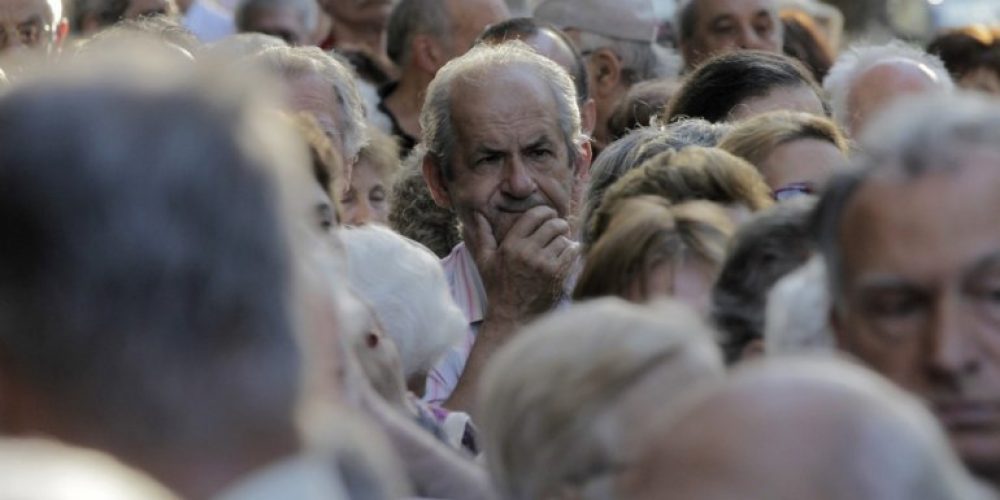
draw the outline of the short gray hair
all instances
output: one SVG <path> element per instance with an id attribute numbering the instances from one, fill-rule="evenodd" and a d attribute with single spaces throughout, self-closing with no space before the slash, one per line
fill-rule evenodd
<path id="1" fill-rule="evenodd" d="M 571 77 L 561 66 L 547 58 L 538 54 L 527 45 L 519 41 L 510 41 L 496 45 L 478 45 L 462 56 L 451 61 L 442 68 L 428 87 L 426 98 L 420 117 L 420 122 L 423 132 L 422 149 L 434 159 L 445 176 L 450 178 L 452 155 L 456 139 L 451 116 L 451 97 L 456 81 L 470 81 L 500 68 L 526 67 L 534 76 L 547 85 L 556 103 L 559 125 L 564 137 L 570 159 L 574 164 L 579 154 L 578 148 L 585 138 L 581 132 L 581 121 L 575 86 Z"/>
<path id="2" fill-rule="evenodd" d="M 826 268 L 821 257 L 817 255 L 804 265 L 781 279 L 774 285 L 768 294 L 764 326 L 764 351 L 769 356 L 802 353 L 834 352 L 835 341 L 829 325 L 830 300 L 827 282 Z"/>
<path id="3" fill-rule="evenodd" d="M 412 41 L 415 36 L 421 34 L 433 36 L 447 43 L 450 41 L 449 30 L 451 23 L 450 16 L 445 0 L 401 0 L 394 8 L 388 22 L 387 31 L 387 55 L 398 67 L 405 67 L 409 61 Z"/>
<path id="4" fill-rule="evenodd" d="M 618 56 L 622 63 L 622 78 L 630 85 L 643 81 L 661 78 L 677 77 L 680 73 L 682 66 L 681 58 L 675 53 L 652 43 L 614 38 L 590 32 L 580 31 L 579 36 L 579 47 L 581 52 L 585 54 L 605 47 Z"/>
<path id="5" fill-rule="evenodd" d="M 888 43 L 876 45 L 856 45 L 840 54 L 823 82 L 824 89 L 829 95 L 834 119 L 845 129 L 849 131 L 850 117 L 849 100 L 855 80 L 871 68 L 881 63 L 896 60 L 907 60 L 924 66 L 933 73 L 942 90 L 951 91 L 954 87 L 953 80 L 939 57 L 929 54 L 920 48 L 898 40 L 894 40 Z"/>
<path id="6" fill-rule="evenodd" d="M 364 146 L 368 144 L 365 106 L 357 85 L 354 73 L 348 64 L 316 47 L 272 47 L 259 52 L 255 57 L 258 62 L 279 76 L 286 78 L 293 78 L 312 75 L 317 76 L 329 84 L 336 100 L 342 109 L 339 126 L 345 149 L 345 159 L 356 158 Z"/>
<path id="7" fill-rule="evenodd" d="M 621 464 L 629 459 L 624 441 L 643 436 L 643 430 L 633 427 L 640 416 L 659 406 L 670 405 L 696 386 L 721 380 L 724 374 L 721 357 L 712 340 L 712 332 L 687 306 L 667 301 L 645 305 L 630 304 L 614 297 L 588 302 L 540 320 L 520 333 L 494 358 L 483 376 L 479 404 L 488 467 L 504 499 L 550 498 L 563 487 L 580 487 L 581 498 L 611 498 L 609 479 Z M 676 383 L 656 386 L 646 409 L 634 399 L 625 399 L 629 394 L 636 395 L 654 373 L 668 371 Z"/>
<path id="8" fill-rule="evenodd" d="M 844 210 L 860 187 L 873 175 L 898 175 L 905 179 L 917 178 L 930 173 L 952 170 L 958 168 L 960 158 L 975 148 L 990 148 L 1000 152 L 1000 103 L 981 96 L 970 94 L 956 94 L 906 98 L 895 104 L 869 128 L 862 140 L 862 151 L 855 157 L 852 171 L 837 177 L 829 184 L 817 208 L 813 225 L 817 233 L 817 240 L 826 262 L 833 305 L 839 306 L 842 298 L 843 258 L 840 249 L 839 231 Z"/>
<path id="9" fill-rule="evenodd" d="M 319 20 L 320 9 L 317 0 L 240 0 L 235 13 L 235 19 L 236 25 L 240 31 L 244 31 L 249 20 L 248 17 L 255 11 L 282 8 L 290 8 L 296 10 L 303 23 L 303 26 L 309 34 L 316 30 Z"/>

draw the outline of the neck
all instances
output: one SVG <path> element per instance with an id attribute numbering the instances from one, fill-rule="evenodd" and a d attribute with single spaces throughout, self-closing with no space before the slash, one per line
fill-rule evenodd
<path id="1" fill-rule="evenodd" d="M 420 138 L 421 130 L 419 123 L 419 116 L 422 108 L 426 90 L 433 76 L 424 73 L 413 67 L 403 69 L 401 73 L 403 75 L 393 93 L 386 97 L 385 104 L 395 117 L 403 131 L 415 137 Z"/>

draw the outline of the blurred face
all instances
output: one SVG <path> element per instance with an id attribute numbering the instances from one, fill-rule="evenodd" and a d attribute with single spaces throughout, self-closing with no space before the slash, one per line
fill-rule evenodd
<path id="1" fill-rule="evenodd" d="M 845 209 L 839 236 L 843 262 L 843 290 L 833 319 L 839 345 L 905 388 L 923 397 L 950 435 L 954 446 L 972 470 L 995 484 L 1000 483 L 1000 216 L 1000 196 L 1000 152 L 980 148 L 964 151 L 956 172 L 925 175 L 919 179 L 874 178 L 865 183 Z"/>
<path id="2" fill-rule="evenodd" d="M 358 226 L 368 223 L 388 224 L 389 207 L 387 190 L 385 181 L 378 176 L 375 168 L 368 161 L 359 161 L 354 170 L 351 180 L 351 184 L 341 201 L 344 212 L 345 224 Z"/>
<path id="3" fill-rule="evenodd" d="M 259 8 L 251 12 L 247 20 L 246 31 L 266 34 L 280 38 L 292 46 L 304 45 L 309 42 L 311 35 L 303 17 L 296 9 L 288 7 Z"/>
<path id="4" fill-rule="evenodd" d="M 19 50 L 32 49 L 49 51 L 53 45 L 56 35 L 56 24 L 52 17 L 52 12 L 47 2 L 43 0 L 0 0 L 0 46 L 0 54 Z"/>
<path id="5" fill-rule="evenodd" d="M 821 139 L 806 138 L 795 140 L 779 145 L 757 166 L 769 187 L 775 192 L 796 185 L 801 186 L 812 192 L 818 192 L 835 172 L 845 167 L 848 158 L 833 144 Z"/>
<path id="6" fill-rule="evenodd" d="M 645 278 L 646 289 L 642 292 L 642 300 L 651 300 L 664 297 L 671 297 L 684 303 L 705 317 L 709 311 L 711 289 L 718 272 L 717 267 L 705 259 L 694 256 L 689 256 L 681 262 L 667 260 L 652 267 Z"/>
<path id="7" fill-rule="evenodd" d="M 734 107 L 729 116 L 731 121 L 740 121 L 769 112 L 782 110 L 803 112 L 825 117 L 826 115 L 821 99 L 811 87 L 807 85 L 777 87 L 764 96 L 747 99 Z"/>
<path id="8" fill-rule="evenodd" d="M 563 219 L 568 215 L 575 171 L 558 120 L 558 111 L 554 97 L 542 81 L 522 67 L 496 70 L 476 85 L 456 83 L 452 96 L 452 116 L 456 137 L 452 166 L 453 178 L 447 182 L 447 194 L 452 206 L 466 227 L 475 227 L 475 214 L 481 214 L 491 226 L 497 242 L 501 241 L 511 227 L 525 211 L 537 206 L 551 206 Z"/>
<path id="9" fill-rule="evenodd" d="M 753 49 L 781 53 L 783 38 L 782 27 L 774 0 L 694 0 L 695 10 L 693 32 L 689 39 L 682 41 L 681 48 L 688 68 L 696 66 L 709 57 L 738 50 Z"/>
<path id="10" fill-rule="evenodd" d="M 511 16 L 504 0 L 446 0 L 452 23 L 452 30 L 450 34 L 450 40 L 451 58 L 459 57 L 469 50 L 480 34 L 490 25 L 503 21 Z"/>

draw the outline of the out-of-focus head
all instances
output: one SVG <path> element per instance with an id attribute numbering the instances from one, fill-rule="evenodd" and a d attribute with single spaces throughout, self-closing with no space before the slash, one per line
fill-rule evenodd
<path id="1" fill-rule="evenodd" d="M 902 96 L 932 92 L 950 92 L 955 85 L 939 58 L 928 54 L 921 49 L 898 41 L 894 41 L 887 44 L 855 46 L 841 53 L 822 84 L 830 97 L 834 118 L 850 136 L 856 139 L 860 138 L 867 124 L 895 100 Z"/>
<path id="2" fill-rule="evenodd" d="M 682 87 L 673 97 L 666 113 L 666 122 L 684 118 L 702 118 L 712 122 L 741 120 L 770 111 L 783 110 L 807 112 L 820 116 L 828 116 L 827 106 L 821 90 L 808 71 L 800 62 L 782 54 L 759 51 L 738 51 L 716 57 L 704 63 L 686 78 Z"/>
<path id="3" fill-rule="evenodd" d="M 345 162 L 352 165 L 363 147 L 368 142 L 364 103 L 359 93 L 353 73 L 348 66 L 316 47 L 271 47 L 253 56 L 255 62 L 285 81 L 289 111 L 307 112 L 313 115 Z"/>
<path id="4" fill-rule="evenodd" d="M 236 27 L 239 32 L 260 33 L 273 36 L 282 39 L 291 46 L 309 45 L 316 30 L 319 18 L 319 6 L 315 0 L 241 0 L 235 12 L 235 19 Z"/>
<path id="5" fill-rule="evenodd" d="M 423 152 L 416 150 L 409 155 L 402 166 L 401 171 L 394 181 L 390 199 L 389 225 L 398 233 L 424 245 L 441 258 L 447 257 L 462 239 L 455 214 L 451 209 L 437 205 L 431 194 L 422 172 Z"/>
<path id="6" fill-rule="evenodd" d="M 137 20 L 147 17 L 164 16 L 173 18 L 177 16 L 179 11 L 177 4 L 174 0 L 72 0 L 71 18 L 70 25 L 74 34 L 85 37 L 93 35 L 124 20 Z"/>
<path id="7" fill-rule="evenodd" d="M 3 31 L 0 35 L 0 56 L 9 57 L 29 57 L 36 52 L 47 54 L 60 44 L 68 32 L 67 23 L 63 16 L 63 5 L 61 0 L 3 0 L 0 4 L 0 27 Z"/>
<path id="8" fill-rule="evenodd" d="M 407 381 L 422 380 L 447 349 L 463 338 L 468 326 L 463 314 L 454 303 L 437 257 L 427 249 L 385 228 L 371 226 L 343 231 L 342 236 L 348 252 L 350 281 L 357 293 L 372 306 L 385 334 L 394 342 L 399 351 L 404 376 Z"/>
<path id="9" fill-rule="evenodd" d="M 925 96 L 898 103 L 870 127 L 862 143 L 863 154 L 856 159 L 859 171 L 829 185 L 817 213 L 819 240 L 827 264 L 834 305 L 833 324 L 839 346 L 927 401 L 949 432 L 954 445 L 974 472 L 1000 485 L 1000 334 L 1000 221 L 997 217 L 1000 202 L 995 194 L 1000 184 L 1000 104 L 974 95 L 952 96 Z"/>
<path id="10" fill-rule="evenodd" d="M 508 18 L 509 12 L 503 0 L 401 0 L 394 8 L 388 24 L 387 50 L 389 58 L 399 67 L 405 69 L 404 74 L 417 71 L 432 76 L 446 63 L 468 51 L 485 28 Z"/>
<path id="11" fill-rule="evenodd" d="M 173 17 L 163 16 L 151 16 L 133 19 L 125 19 L 95 34 L 89 38 L 79 47 L 77 52 L 114 51 L 128 51 L 134 49 L 132 43 L 160 44 L 173 51 L 179 56 L 190 61 L 194 61 L 194 55 L 199 53 L 202 47 L 196 36 Z"/>
<path id="12" fill-rule="evenodd" d="M 778 7 L 776 0 L 681 0 L 678 5 L 676 26 L 678 27 L 679 43 L 688 69 L 693 69 L 711 57 L 741 50 L 756 50 L 781 53 L 783 40 L 783 28 L 779 18 Z"/>
<path id="13" fill-rule="evenodd" d="M 835 340 L 829 325 L 829 319 L 831 304 L 827 283 L 826 268 L 821 255 L 814 255 L 806 264 L 782 277 L 772 288 L 767 297 L 764 327 L 764 355 L 771 356 L 802 353 L 826 353 L 833 352 L 835 348 Z"/>
<path id="14" fill-rule="evenodd" d="M 738 124 L 719 144 L 720 148 L 748 161 L 757 167 L 779 202 L 803 194 L 819 193 L 830 177 L 847 166 L 848 144 L 836 125 L 828 119 L 806 113 L 786 112 L 771 112 L 752 118 Z"/>
<path id="15" fill-rule="evenodd" d="M 571 78 L 559 65 L 535 52 L 521 42 L 515 41 L 494 46 L 481 45 L 445 66 L 430 85 L 420 119 L 423 132 L 424 176 L 438 205 L 453 209 L 466 228 L 478 227 L 476 217 L 483 216 L 499 243 L 521 214 L 537 206 L 550 206 L 563 218 L 569 217 L 574 195 L 588 165 L 575 89 Z"/>
<path id="16" fill-rule="evenodd" d="M 612 498 L 618 478 L 631 467 L 637 447 L 649 437 L 646 431 L 654 420 L 650 417 L 703 384 L 716 382 L 724 375 L 720 357 L 711 339 L 712 331 L 685 307 L 669 301 L 637 306 L 617 299 L 606 298 L 577 306 L 538 321 L 515 337 L 491 362 L 483 378 L 480 402 L 481 426 L 489 468 L 503 498 L 567 498 L 600 499 Z"/>
<path id="17" fill-rule="evenodd" d="M 652 125 L 656 118 L 661 115 L 672 96 L 680 87 L 680 82 L 672 78 L 665 78 L 638 83 L 632 87 L 619 103 L 609 119 L 608 127 L 611 140 L 617 140 L 626 135 L 633 130 Z"/>
<path id="18" fill-rule="evenodd" d="M 762 352 L 768 291 L 780 278 L 804 264 L 814 252 L 809 225 L 814 200 L 800 199 L 777 205 L 759 213 L 739 228 L 733 240 L 712 291 L 712 317 L 721 334 L 720 344 L 728 362 L 732 363 Z"/>
<path id="19" fill-rule="evenodd" d="M 391 14 L 394 4 L 399 3 L 394 0 L 319 0 L 319 6 L 338 23 L 354 26 L 360 26 L 373 25 L 384 26 Z"/>
<path id="20" fill-rule="evenodd" d="M 927 51 L 941 58 L 957 85 L 965 89 L 976 90 L 1000 96 L 1000 27 L 995 26 L 975 25 L 941 34 L 930 43 Z"/>
<path id="21" fill-rule="evenodd" d="M 921 404 L 871 372 L 841 360 L 827 358 L 770 360 L 737 372 L 730 380 L 689 399 L 686 408 L 661 420 L 661 433 L 649 443 L 633 474 L 626 479 L 622 497 L 640 500 L 663 498 L 663 492 L 688 500 L 733 500 L 751 498 L 806 498 L 822 500 L 988 499 L 965 472 L 930 415 Z"/>
<path id="22" fill-rule="evenodd" d="M 275 47 L 287 47 L 288 45 L 283 39 L 260 33 L 237 33 L 205 46 L 198 54 L 200 60 L 205 60 L 210 64 L 224 65 L 243 60 L 244 58 L 257 55 L 267 49 Z"/>
<path id="23" fill-rule="evenodd" d="M 611 208 L 621 200 L 640 195 L 657 195 L 675 204 L 695 200 L 709 201 L 722 205 L 737 223 L 744 221 L 750 213 L 769 207 L 773 204 L 767 186 L 755 168 L 747 162 L 719 149 L 692 146 L 679 151 L 669 150 L 653 157 L 634 170 L 627 173 L 606 191 L 599 207 L 591 219 L 589 236 L 596 242 L 610 226 Z"/>
<path id="24" fill-rule="evenodd" d="M 0 438 L 0 500 L 21 500 L 30 499 L 63 500 L 78 499 L 82 496 L 107 500 L 133 500 L 139 498 L 153 500 L 169 500 L 177 498 L 162 486 L 138 471 L 131 469 L 107 455 L 95 451 L 72 447 L 47 440 L 22 438 Z"/>
<path id="25" fill-rule="evenodd" d="M 395 141 L 389 136 L 373 127 L 369 127 L 368 132 L 370 141 L 361 151 L 351 177 L 350 185 L 341 197 L 346 224 L 356 226 L 372 223 L 388 225 L 391 208 L 390 196 L 397 173 L 400 169 L 399 148 Z"/>
<path id="26" fill-rule="evenodd" d="M 294 125 L 309 148 L 312 178 L 316 181 L 311 190 L 315 202 L 314 206 L 315 224 L 322 232 L 329 232 L 345 220 L 344 209 L 340 201 L 340 193 L 343 193 L 346 173 L 342 159 L 312 115 L 301 111 L 294 118 Z"/>
<path id="27" fill-rule="evenodd" d="M 723 208 L 708 202 L 690 202 L 672 206 L 663 198 L 647 195 L 623 200 L 610 209 L 609 228 L 588 250 L 583 268 L 574 291 L 574 301 L 613 295 L 635 302 L 646 302 L 670 296 L 686 304 L 704 316 L 708 315 L 711 289 L 724 260 L 727 246 L 734 231 L 734 225 Z"/>
<path id="28" fill-rule="evenodd" d="M 787 55 L 795 58 L 804 64 L 811 72 L 816 82 L 820 82 L 824 80 L 835 60 L 835 52 L 826 35 L 817 23 L 814 17 L 805 11 L 798 8 L 792 8 L 781 11 L 781 19 L 784 29 L 784 35 L 783 52 Z"/>

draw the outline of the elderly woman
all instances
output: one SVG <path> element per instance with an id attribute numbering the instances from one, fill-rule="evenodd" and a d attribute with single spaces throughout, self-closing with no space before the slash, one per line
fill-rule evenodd
<path id="1" fill-rule="evenodd" d="M 756 166 L 771 189 L 775 200 L 782 201 L 799 195 L 816 193 L 837 171 L 847 167 L 848 142 L 836 125 L 828 119 L 806 113 L 782 111 L 777 111 L 752 118 L 737 125 L 719 144 L 720 148 L 746 160 Z"/>
<path id="2" fill-rule="evenodd" d="M 723 208 L 707 202 L 691 202 L 673 206 L 662 198 L 648 195 L 624 200 L 613 208 L 608 231 L 589 249 L 574 294 L 574 300 L 615 295 L 636 303 L 671 296 L 683 302 L 707 315 L 711 289 L 723 261 L 727 244 L 735 228 Z"/>
<path id="3" fill-rule="evenodd" d="M 603 499 L 614 498 L 613 491 L 636 458 L 635 453 L 657 419 L 650 416 L 670 408 L 688 393 L 704 384 L 712 384 L 724 377 L 720 354 L 712 342 L 712 331 L 689 309 L 671 301 L 638 306 L 615 298 L 604 298 L 545 318 L 516 335 L 494 359 L 482 379 L 479 410 L 488 466 L 503 499 L 551 499 L 560 498 Z"/>
<path id="4" fill-rule="evenodd" d="M 389 224 L 390 204 L 390 195 L 395 177 L 400 168 L 399 147 L 391 137 L 373 127 L 368 127 L 370 142 L 361 150 L 350 181 L 350 186 L 340 198 L 344 213 L 344 224 L 357 226 L 369 223 L 375 223 L 385 225 Z"/>

